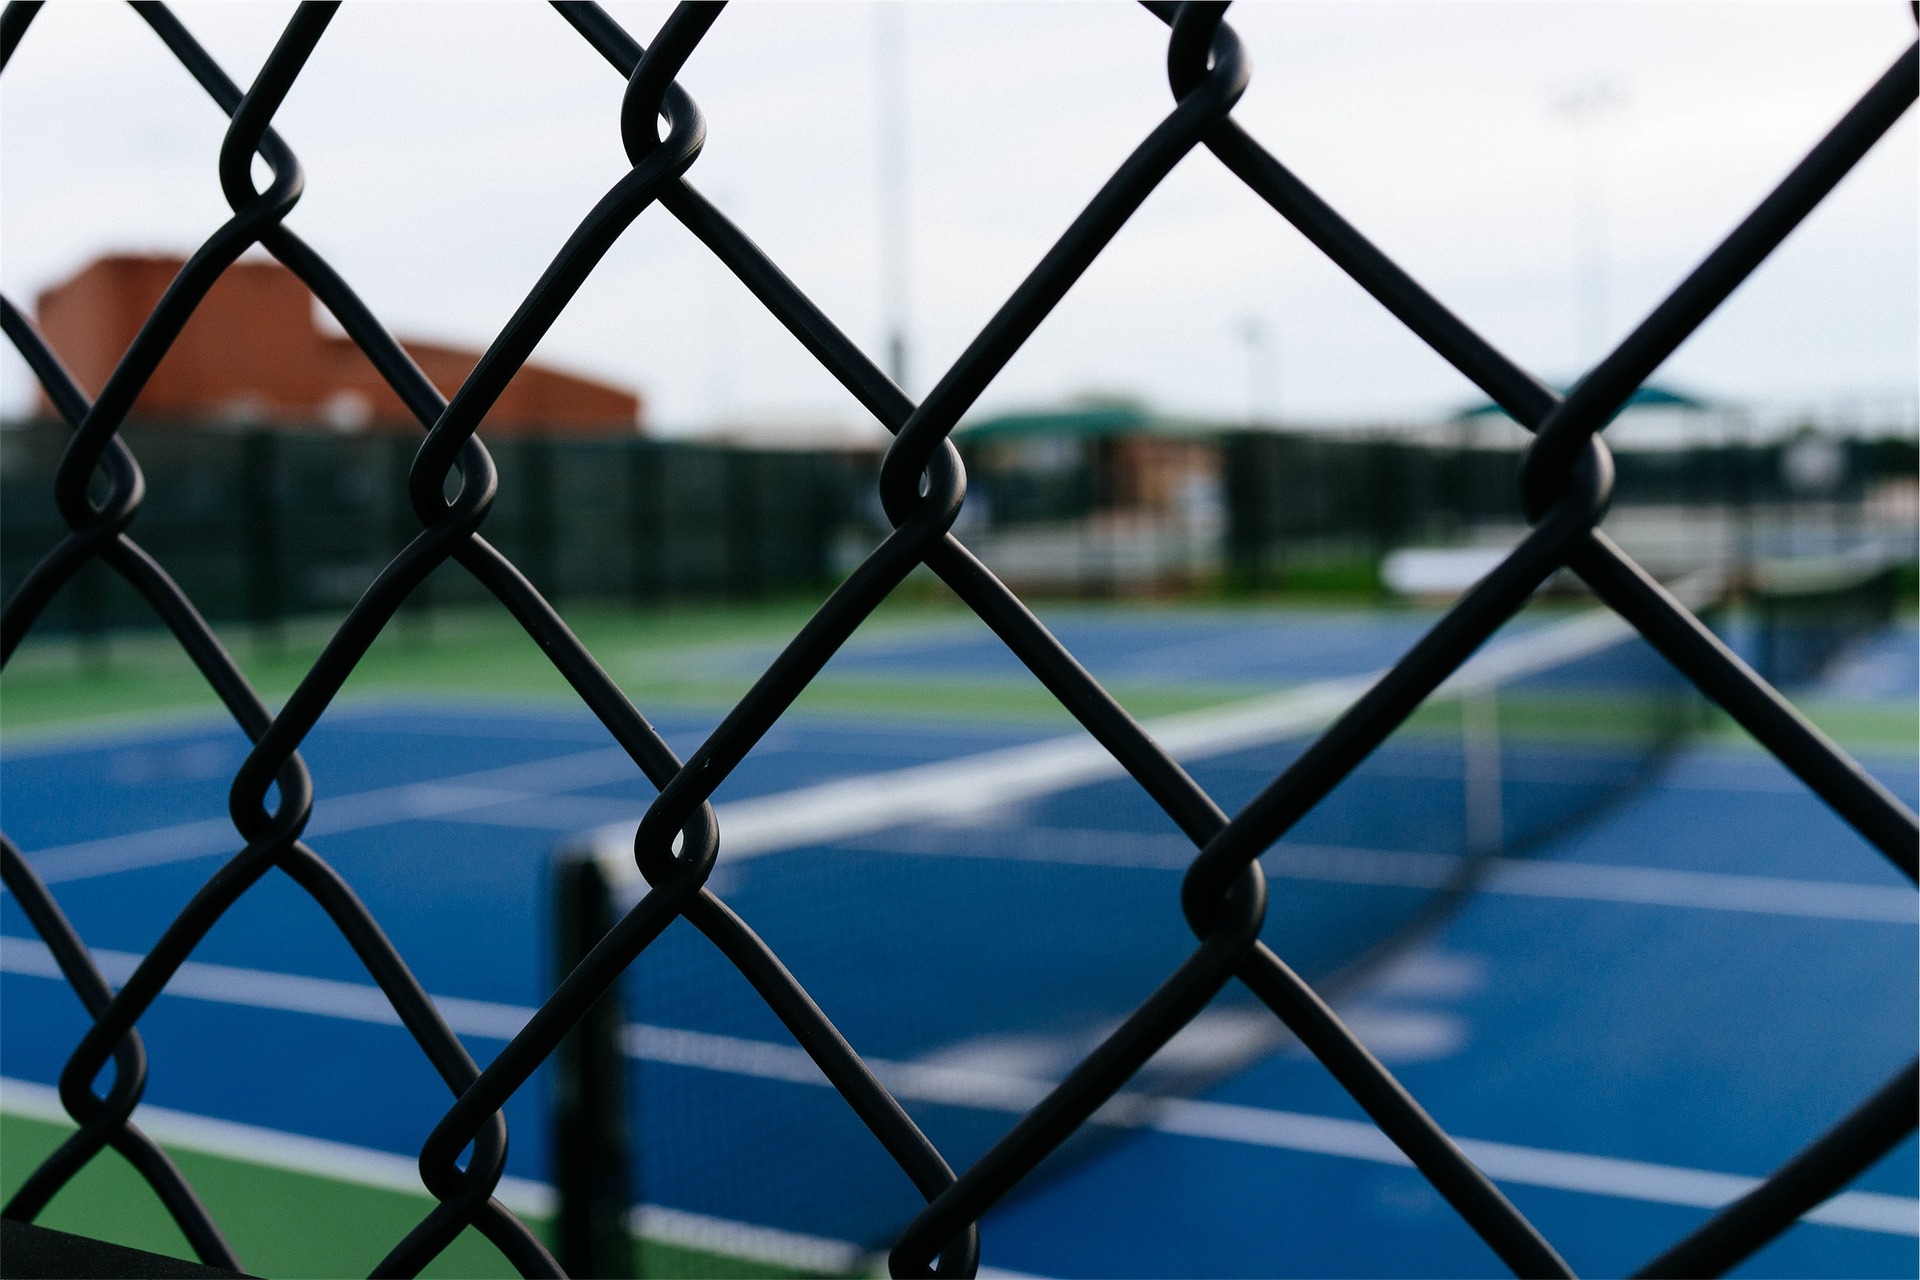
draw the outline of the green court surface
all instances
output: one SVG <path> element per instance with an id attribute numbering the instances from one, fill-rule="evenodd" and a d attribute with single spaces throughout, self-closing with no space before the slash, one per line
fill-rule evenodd
<path id="1" fill-rule="evenodd" d="M 427 1195 L 163 1144 L 225 1231 L 232 1246 L 253 1274 L 296 1280 L 369 1274 L 387 1249 L 423 1217 L 433 1202 Z M 173 1256 L 192 1258 L 191 1248 L 150 1189 L 121 1157 L 110 1151 L 91 1162 L 36 1220 L 40 1225 Z M 751 1277 L 796 1277 L 817 1274 L 763 1262 L 744 1260 L 639 1236 L 635 1242 L 640 1275 L 728 1280 Z M 0 1114 L 0 1199 L 9 1198 L 32 1169 L 72 1131 L 72 1127 L 14 1114 Z M 504 1257 L 471 1228 L 422 1272 L 423 1276 L 488 1280 L 518 1275 Z M 512 1206 L 545 1237 L 549 1218 L 524 1206 Z"/>
<path id="2" fill-rule="evenodd" d="M 798 632 L 818 602 L 795 599 L 760 603 L 690 605 L 645 612 L 595 605 L 568 606 L 567 622 L 643 712 L 654 705 L 725 710 L 741 697 L 778 647 Z M 115 635 L 83 647 L 68 637 L 29 641 L 14 658 L 0 687 L 0 729 L 14 737 L 93 732 L 112 724 L 220 712 L 212 694 L 171 636 L 144 632 Z M 575 702 L 575 696 L 530 638 L 500 609 L 442 612 L 427 622 L 399 620 L 377 641 L 342 691 L 343 699 L 374 700 L 391 697 Z M 977 719 L 1065 726 L 1071 717 L 1037 681 L 1024 673 L 840 670 L 830 665 L 798 699 L 797 711 Z M 335 623 L 331 619 L 289 624 L 271 639 L 241 627 L 221 628 L 222 638 L 269 706 L 277 706 L 312 664 Z M 1797 704 L 1822 729 L 1851 750 L 1911 752 L 1920 733 L 1920 710 L 1899 702 L 1796 697 Z M 1223 704 L 1273 691 L 1271 681 L 1211 678 L 1203 671 L 1180 679 L 1106 679 L 1107 690 L 1142 719 Z M 923 592 L 916 598 L 889 600 L 857 634 L 853 644 L 987 633 L 984 625 L 951 599 Z M 1353 606 L 1136 604 L 1050 606 L 1046 619 L 1103 619 L 1355 614 Z M 1706 731 L 1723 745 L 1748 744 L 1744 731 L 1716 712 Z M 1585 732 L 1615 714 L 1597 703 Z"/>
<path id="3" fill-rule="evenodd" d="M 746 692 L 757 669 L 746 655 L 772 652 L 801 629 L 817 601 L 679 607 L 646 614 L 600 606 L 568 607 L 566 620 L 636 704 L 726 708 Z M 217 702 L 176 642 L 160 632 L 114 635 L 87 648 L 66 637 L 32 641 L 20 650 L 0 687 L 0 724 L 13 733 L 100 727 L 107 722 L 217 711 Z M 396 622 L 375 644 L 342 691 L 345 698 L 393 696 L 578 701 L 529 636 L 499 609 L 437 614 L 428 625 Z M 1031 678 L 872 674 L 845 678 L 829 668 L 798 701 L 799 709 L 841 713 L 919 714 L 1066 723 L 1068 713 Z M 272 641 L 241 627 L 220 627 L 223 640 L 264 699 L 276 706 L 311 666 L 334 624 L 329 620 L 289 625 Z M 1176 687 L 1161 683 L 1117 684 L 1109 689 L 1136 715 L 1153 716 L 1231 701 L 1271 687 L 1227 682 L 1181 681 Z M 986 628 L 955 603 L 889 601 L 858 633 L 860 639 Z M 1072 612 L 1119 612 L 1092 607 Z"/>

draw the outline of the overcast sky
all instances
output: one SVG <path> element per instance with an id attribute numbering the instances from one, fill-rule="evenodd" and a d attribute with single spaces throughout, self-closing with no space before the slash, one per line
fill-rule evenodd
<path id="1" fill-rule="evenodd" d="M 1298 174 L 1482 332 L 1537 372 L 1562 381 L 1580 364 L 1598 244 L 1604 244 L 1604 334 L 1617 339 L 1770 188 L 1915 36 L 1904 3 L 1460 3 L 1243 3 L 1229 13 L 1251 56 L 1252 82 L 1236 117 Z M 482 346 L 504 322 L 579 218 L 620 174 L 620 77 L 544 5 L 346 5 L 275 121 L 306 166 L 308 192 L 291 219 L 399 334 Z M 982 399 L 982 410 L 1053 403 L 1086 392 L 1135 394 L 1173 412 L 1320 421 L 1407 419 L 1449 410 L 1476 397 L 1467 383 L 1415 341 L 1202 150 L 1182 163 Z M 905 13 L 913 377 L 917 394 L 964 346 L 1134 144 L 1168 111 L 1164 26 L 1126 3 L 919 3 Z M 0 83 L 0 285 L 21 305 L 102 251 L 190 251 L 225 215 L 215 172 L 224 118 L 137 17 L 120 5 L 64 4 L 41 13 Z M 876 359 L 882 353 L 875 6 L 851 3 L 740 3 L 724 13 L 681 77 L 707 115 L 709 142 L 689 175 Z M 1704 394 L 1764 405 L 1912 395 L 1920 337 L 1916 258 L 1917 128 L 1911 114 L 1660 376 Z M 539 358 L 640 389 L 656 429 L 679 433 L 727 422 L 857 422 L 862 411 L 662 209 L 632 227 L 544 342 Z M 262 61 L 291 5 L 181 5 L 180 15 L 243 84 Z M 647 41 L 667 6 L 613 4 L 614 14 Z M 8 354 L 0 405 L 15 413 L 27 402 L 24 367 Z M 1578 124 L 1563 105 L 1580 95 L 1608 101 Z M 1248 320 L 1267 336 L 1250 362 Z M 1587 192 L 1603 193 L 1598 237 Z"/>

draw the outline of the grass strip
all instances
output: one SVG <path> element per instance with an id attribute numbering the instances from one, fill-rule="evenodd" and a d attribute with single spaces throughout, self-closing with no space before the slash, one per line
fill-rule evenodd
<path id="1" fill-rule="evenodd" d="M 430 1197 L 170 1146 L 168 1150 L 252 1274 L 297 1280 L 368 1275 L 384 1254 L 431 1208 Z M 89 1163 L 37 1218 L 41 1225 L 175 1257 L 193 1258 L 188 1243 L 136 1171 L 110 1149 Z M 714 1253 L 643 1237 L 635 1239 L 639 1275 L 708 1280 L 809 1277 L 818 1273 Z M 0 1114 L 0 1198 L 9 1197 L 30 1172 L 73 1131 L 70 1126 L 13 1114 Z M 489 1280 L 518 1276 L 503 1256 L 477 1232 L 469 1229 L 420 1274 L 424 1276 Z M 546 1239 L 550 1222 L 530 1215 L 521 1216 Z"/>
<path id="2" fill-rule="evenodd" d="M 805 605 L 777 604 L 690 608 L 643 616 L 630 610 L 581 607 L 569 621 L 605 669 L 643 711 L 658 706 L 724 710 L 746 693 L 763 667 L 809 616 Z M 164 634 L 114 636 L 102 650 L 88 650 L 62 638 L 26 645 L 0 681 L 0 727 L 12 735 L 95 728 L 131 721 L 220 714 L 218 703 L 182 651 Z M 578 700 L 533 641 L 502 615 L 472 612 L 435 618 L 429 631 L 396 622 L 374 645 L 342 689 L 342 698 L 490 698 L 578 705 Z M 1023 673 L 1000 677 L 838 674 L 831 667 L 802 694 L 797 708 L 818 713 L 1068 724 L 1071 717 L 1037 681 Z M 274 706 L 290 693 L 318 655 L 328 633 L 326 623 L 308 623 L 271 642 L 243 630 L 222 632 L 230 651 L 264 699 Z M 1123 683 L 1113 691 L 1134 714 L 1145 717 L 1212 706 L 1269 691 L 1236 682 Z M 887 607 L 862 635 L 950 634 L 977 621 L 958 609 L 910 601 Z"/>
<path id="3" fill-rule="evenodd" d="M 643 711 L 665 707 L 721 711 L 738 701 L 776 650 L 801 627 L 815 603 L 809 599 L 687 606 L 652 611 L 588 604 L 568 608 L 570 623 L 605 669 Z M 148 720 L 222 714 L 209 689 L 170 636 L 149 632 L 115 635 L 93 650 L 56 636 L 26 644 L 0 680 L 0 729 L 15 740 Z M 354 700 L 438 699 L 548 702 L 577 708 L 578 700 L 531 639 L 498 609 L 445 610 L 427 622 L 402 616 L 378 639 L 342 690 Z M 831 663 L 797 700 L 797 709 L 821 714 L 1007 722 L 1066 727 L 1071 717 L 1038 682 L 1026 674 L 949 676 L 883 672 L 838 673 Z M 1638 727 L 1643 713 L 1631 691 L 1567 698 L 1519 688 L 1500 693 L 1502 723 L 1530 732 L 1611 737 Z M 1920 712 L 1912 703 L 1800 698 L 1802 711 L 1851 751 L 1904 754 L 1920 750 Z M 222 631 L 232 653 L 270 706 L 284 699 L 310 667 L 332 629 L 330 619 L 290 624 L 275 639 L 232 628 Z M 1134 715 L 1145 718 L 1196 710 L 1272 693 L 1275 686 L 1216 680 L 1117 682 L 1109 690 Z M 912 597 L 887 602 L 859 638 L 957 637 L 983 627 L 959 606 Z M 1081 605 L 1070 612 L 1123 617 L 1229 615 L 1225 609 Z M 1444 699 L 1419 714 L 1411 728 L 1419 733 L 1457 723 L 1457 703 Z M 1744 744 L 1747 737 L 1723 716 L 1714 716 L 1707 735 L 1718 745 Z"/>

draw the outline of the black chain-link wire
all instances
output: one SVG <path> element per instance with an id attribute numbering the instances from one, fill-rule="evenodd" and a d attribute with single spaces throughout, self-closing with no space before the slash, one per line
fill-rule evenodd
<path id="1" fill-rule="evenodd" d="M 472 1224 L 528 1276 L 563 1274 L 532 1232 L 491 1196 L 505 1168 L 503 1105 L 673 919 L 687 918 L 739 969 L 928 1202 L 890 1254 L 895 1275 L 970 1275 L 978 1265 L 978 1221 L 1236 977 L 1266 1003 L 1507 1265 L 1520 1275 L 1570 1275 L 1566 1262 L 1261 937 L 1266 888 L 1256 859 L 1354 769 L 1554 573 L 1566 566 L 1912 880 L 1920 835 L 1915 816 L 1765 683 L 1601 531 L 1613 475 L 1600 431 L 1636 389 L 1792 231 L 1907 109 L 1920 91 L 1920 46 L 1909 48 L 1770 195 L 1608 356 L 1563 398 L 1497 351 L 1372 245 L 1230 117 L 1250 70 L 1222 3 L 1146 4 L 1170 30 L 1166 69 L 1176 106 L 1118 169 L 922 402 L 916 405 L 685 178 L 705 139 L 702 115 L 675 78 L 720 14 L 720 4 L 681 3 L 645 49 L 594 3 L 555 8 L 628 81 L 619 123 L 631 168 L 588 213 L 450 402 L 443 398 L 346 282 L 285 223 L 304 189 L 300 164 L 270 122 L 335 13 L 335 3 L 302 3 L 249 88 L 242 91 L 163 5 L 133 6 L 229 117 L 218 173 L 233 215 L 189 258 L 91 403 L 23 314 L 4 303 L 4 328 L 73 432 L 54 484 L 69 533 L 27 576 L 0 615 L 0 662 L 10 657 L 54 594 L 90 559 L 105 562 L 145 597 L 254 745 L 231 784 L 230 812 L 244 846 L 206 882 L 116 993 L 19 849 L 0 836 L 6 882 L 93 1020 L 60 1075 L 60 1100 L 79 1126 L 0 1211 L 25 1221 L 109 1145 L 140 1170 L 204 1262 L 240 1264 L 178 1169 L 132 1121 L 146 1078 L 138 1021 L 221 915 L 272 870 L 286 874 L 328 913 L 455 1099 L 424 1145 L 418 1167 L 437 1204 L 380 1262 L 375 1275 L 413 1275 Z M 1231 820 L 950 530 L 965 496 L 965 473 L 949 438 L 953 426 L 1175 164 L 1202 145 L 1400 320 L 1535 435 L 1521 478 L 1530 534 L 1293 763 Z M 1181 902 L 1199 945 L 1160 987 L 974 1165 L 957 1176 L 779 959 L 706 885 L 721 839 L 709 798 L 858 626 L 922 562 L 981 618 L 1195 843 Z M 524 576 L 478 533 L 496 493 L 496 470 L 476 433 L 499 394 L 618 236 L 654 202 L 689 228 L 893 435 L 879 487 L 893 530 L 825 602 L 684 764 Z M 354 891 L 301 840 L 314 793 L 298 748 L 407 595 L 448 558 L 460 562 L 508 609 L 659 792 L 636 831 L 633 856 L 651 888 L 484 1070 L 478 1069 Z M 269 712 L 188 598 L 127 533 L 144 497 L 142 471 L 117 433 L 144 385 L 218 275 L 258 243 L 306 283 L 427 430 L 408 480 L 421 530 L 358 601 L 277 715 Z M 1641 1275 L 1715 1275 L 1739 1263 L 1878 1160 L 1916 1127 L 1916 1067 L 1911 1065 L 1814 1143 L 1642 1269 Z M 10 59 L 39 5 L 16 0 L 0 16 L 0 68 Z M 249 167 L 258 154 L 273 178 L 258 191 Z M 104 1095 L 92 1085 L 110 1059 L 114 1068 Z"/>

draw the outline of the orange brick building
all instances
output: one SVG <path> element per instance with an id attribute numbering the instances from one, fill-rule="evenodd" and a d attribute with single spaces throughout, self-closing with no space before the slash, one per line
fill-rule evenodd
<path id="1" fill-rule="evenodd" d="M 229 268 L 214 285 L 144 389 L 132 412 L 136 420 L 200 425 L 210 423 L 417 432 L 422 428 L 350 340 L 325 333 L 316 326 L 316 303 L 304 284 L 276 261 L 246 259 Z M 113 255 L 96 259 L 68 281 L 38 295 L 36 316 L 44 334 L 88 394 L 97 393 L 184 261 L 166 256 Z M 514 377 L 482 424 L 485 436 L 607 436 L 635 434 L 642 429 L 642 400 L 630 391 L 529 363 Z M 479 351 L 403 339 L 402 345 L 443 394 L 450 395 L 478 362 Z"/>

